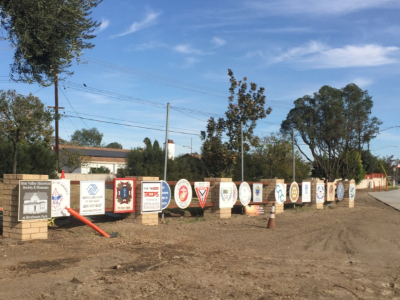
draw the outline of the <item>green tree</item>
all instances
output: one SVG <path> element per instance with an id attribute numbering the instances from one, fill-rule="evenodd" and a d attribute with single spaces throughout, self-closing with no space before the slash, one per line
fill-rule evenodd
<path id="1" fill-rule="evenodd" d="M 361 158 L 364 170 L 365 170 L 367 174 L 376 173 L 381 173 L 382 171 L 382 167 L 381 169 L 379 158 L 375 156 L 368 150 L 365 150 L 361 151 Z"/>
<path id="2" fill-rule="evenodd" d="M 49 178 L 56 178 L 57 176 L 56 172 L 57 168 L 57 155 L 47 147 L 41 144 L 18 144 L 17 165 L 17 173 L 24 174 L 45 174 L 49 175 Z M 5 174 L 10 174 L 13 169 L 13 144 L 6 140 L 0 138 L 0 178 Z"/>
<path id="3" fill-rule="evenodd" d="M 109 168 L 102 166 L 101 167 L 95 168 L 91 167 L 90 169 L 90 173 L 97 174 L 110 174 L 111 172 Z"/>
<path id="4" fill-rule="evenodd" d="M 106 145 L 106 149 L 107 148 L 122 149 L 123 149 L 123 148 L 122 144 L 121 144 L 117 142 L 111 142 L 113 143 L 108 143 L 110 144 Z"/>
<path id="5" fill-rule="evenodd" d="M 93 127 L 94 128 L 88 129 L 77 130 L 72 134 L 71 139 L 71 143 L 81 146 L 98 147 L 100 147 L 103 136 L 103 134 L 99 132 L 97 128 Z"/>
<path id="6" fill-rule="evenodd" d="M 25 96 L 18 94 L 13 90 L 4 91 L 0 89 L 0 135 L 2 135 L 13 144 L 12 154 L 13 152 L 13 174 L 16 174 L 17 168 L 17 159 L 18 147 L 20 143 L 39 143 L 46 147 L 50 147 L 51 136 L 53 129 L 50 124 L 53 119 L 51 112 L 45 108 L 44 104 L 36 97 L 31 94 L 29 96 Z"/>
<path id="7" fill-rule="evenodd" d="M 367 91 L 362 91 L 356 84 L 350 84 L 341 89 L 338 89 L 327 86 L 323 86 L 319 91 L 312 96 L 305 96 L 294 101 L 295 108 L 291 109 L 286 119 L 282 122 L 281 129 L 283 133 L 290 133 L 294 128 L 298 134 L 295 140 L 297 147 L 298 145 L 298 136 L 309 147 L 315 164 L 315 169 L 317 169 L 321 178 L 331 181 L 339 177 L 348 178 L 349 174 L 354 174 L 353 171 L 358 165 L 358 159 L 349 159 L 354 156 L 348 154 L 354 151 L 360 153 L 365 145 L 378 134 L 381 122 L 375 117 L 370 117 L 373 102 Z M 298 147 L 299 151 L 311 162 L 313 161 Z M 350 163 L 353 165 L 345 165 Z"/>
<path id="8" fill-rule="evenodd" d="M 244 152 L 249 151 L 251 146 L 258 145 L 259 138 L 253 134 L 258 120 L 265 118 L 273 110 L 270 108 L 265 109 L 265 96 L 263 87 L 257 88 L 256 83 L 250 83 L 250 88 L 248 88 L 247 77 L 240 81 L 236 80 L 232 71 L 228 69 L 231 87 L 229 89 L 230 95 L 228 99 L 228 108 L 225 114 L 225 118 L 220 118 L 216 121 L 212 116 L 208 121 L 206 131 L 201 131 L 201 136 L 203 141 L 202 154 L 202 158 L 208 169 L 210 176 L 233 176 L 234 171 L 234 167 L 238 159 L 241 148 L 241 124 L 243 124 L 243 144 Z M 222 142 L 222 137 L 228 137 L 228 142 Z"/>
<path id="9" fill-rule="evenodd" d="M 4 38 L 8 40 L 14 49 L 14 62 L 11 66 L 11 79 L 31 83 L 35 81 L 42 85 L 50 85 L 55 79 L 58 73 L 72 74 L 68 69 L 71 65 L 74 58 L 79 62 L 83 51 L 95 47 L 88 41 L 94 38 L 93 31 L 100 24 L 90 18 L 91 9 L 99 4 L 102 0 L 72 0 L 68 1 L 60 0 L 0 0 L 0 23 L 6 34 Z"/>

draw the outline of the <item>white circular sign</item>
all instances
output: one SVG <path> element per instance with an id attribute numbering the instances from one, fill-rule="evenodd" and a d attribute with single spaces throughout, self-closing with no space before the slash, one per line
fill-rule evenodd
<path id="1" fill-rule="evenodd" d="M 299 197 L 299 187 L 297 183 L 295 182 L 293 182 L 290 187 L 289 193 L 290 199 L 293 202 L 297 202 L 297 201 Z"/>
<path id="2" fill-rule="evenodd" d="M 286 196 L 285 193 L 286 191 L 284 185 L 285 184 L 279 183 L 276 185 L 275 192 L 275 199 L 278 204 L 283 204 L 285 200 Z"/>
<path id="3" fill-rule="evenodd" d="M 192 198 L 192 189 L 190 183 L 185 179 L 180 179 L 175 186 L 174 193 L 174 198 L 176 203 L 178 207 L 183 209 L 188 207 L 191 202 Z"/>
<path id="4" fill-rule="evenodd" d="M 248 183 L 247 182 L 243 182 L 240 184 L 239 191 L 239 199 L 241 203 L 243 206 L 247 206 L 250 202 L 251 200 L 251 196 L 252 192 Z"/>
<path id="5" fill-rule="evenodd" d="M 339 201 L 343 201 L 342 200 L 344 196 L 344 187 L 342 183 L 340 182 L 337 187 L 337 197 Z"/>
<path id="6" fill-rule="evenodd" d="M 235 205 L 238 199 L 238 190 L 236 185 L 233 181 L 232 184 L 233 189 L 232 204 L 232 208 Z"/>
<path id="7" fill-rule="evenodd" d="M 356 192 L 356 189 L 354 184 L 350 184 L 349 189 L 349 199 L 352 201 L 354 201 Z"/>

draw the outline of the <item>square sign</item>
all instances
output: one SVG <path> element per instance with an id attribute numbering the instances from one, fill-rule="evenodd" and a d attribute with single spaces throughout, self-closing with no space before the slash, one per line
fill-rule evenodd
<path id="1" fill-rule="evenodd" d="M 70 180 L 62 179 L 60 180 L 51 180 L 52 184 L 51 204 L 52 206 L 51 217 L 57 217 L 70 216 L 69 212 L 64 207 L 70 207 L 70 194 L 71 196 Z"/>
<path id="2" fill-rule="evenodd" d="M 113 197 L 113 209 L 114 213 L 129 213 L 135 211 L 135 190 L 136 182 L 135 178 L 114 178 Z"/>
<path id="3" fill-rule="evenodd" d="M 253 183 L 253 202 L 262 202 L 263 184 L 261 183 Z"/>
<path id="4" fill-rule="evenodd" d="M 161 205 L 162 197 L 162 182 L 160 181 L 143 181 L 141 184 L 142 193 L 141 194 L 141 213 L 158 213 L 162 211 L 162 203 Z"/>
<path id="5" fill-rule="evenodd" d="M 80 181 L 80 215 L 100 215 L 105 214 L 105 181 Z"/>
<path id="6" fill-rule="evenodd" d="M 325 192 L 324 183 L 317 183 L 316 186 L 316 203 L 324 203 L 324 198 Z"/>
<path id="7" fill-rule="evenodd" d="M 311 202 L 311 183 L 309 182 L 302 182 L 302 202 Z"/>
<path id="8" fill-rule="evenodd" d="M 50 219 L 51 217 L 51 199 L 52 185 L 51 181 L 32 181 L 34 180 L 25 181 L 21 180 L 19 183 L 19 197 L 18 216 L 18 220 L 21 221 L 31 220 Z"/>
<path id="9" fill-rule="evenodd" d="M 220 183 L 219 200 L 219 207 L 222 208 L 232 208 L 233 206 L 233 199 L 234 195 L 233 190 L 233 182 L 222 182 Z"/>

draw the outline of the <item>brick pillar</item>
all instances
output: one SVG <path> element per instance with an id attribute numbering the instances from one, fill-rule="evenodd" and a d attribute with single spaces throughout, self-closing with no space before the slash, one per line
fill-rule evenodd
<path id="1" fill-rule="evenodd" d="M 350 184 L 355 184 L 355 181 L 353 180 L 349 180 L 351 181 L 338 181 L 338 185 L 341 182 L 343 184 L 344 190 L 344 199 L 343 197 L 342 201 L 338 201 L 336 202 L 338 206 L 343 207 L 354 208 L 355 202 L 355 200 L 350 200 L 349 194 L 349 190 Z"/>
<path id="2" fill-rule="evenodd" d="M 232 208 L 220 208 L 219 205 L 219 201 L 220 183 L 223 182 L 232 182 L 232 178 L 205 178 L 204 181 L 209 181 L 210 183 L 210 188 L 208 196 L 206 202 L 210 202 L 213 203 L 213 207 L 211 209 L 209 208 L 205 208 L 204 211 L 204 216 L 208 216 L 207 217 L 211 216 L 223 219 L 231 218 Z"/>
<path id="3" fill-rule="evenodd" d="M 160 177 L 149 177 L 137 176 L 133 176 L 136 180 L 135 210 L 135 214 L 136 218 L 141 224 L 146 225 L 158 225 L 158 213 L 150 213 L 142 214 L 141 211 L 141 198 L 142 194 L 141 185 L 142 181 L 158 181 Z"/>
<path id="4" fill-rule="evenodd" d="M 315 207 L 317 209 L 323 209 L 323 207 L 324 203 L 316 203 L 316 197 L 317 183 L 324 183 L 324 181 L 322 180 L 316 179 L 311 181 L 311 207 Z M 326 196 L 326 194 L 324 197 L 325 200 Z"/>
<path id="5" fill-rule="evenodd" d="M 48 238 L 48 229 L 47 220 L 18 221 L 19 184 L 19 180 L 48 180 L 48 175 L 36 175 L 14 174 L 4 174 L 3 177 L 3 235 L 5 237 L 21 240 L 46 239 Z"/>
<path id="6" fill-rule="evenodd" d="M 268 185 L 263 186 L 263 201 L 269 201 L 269 202 L 265 207 L 265 212 L 269 217 L 269 212 L 270 212 L 272 204 L 275 204 L 275 214 L 279 214 L 284 212 L 284 204 L 280 204 L 276 203 L 275 198 L 275 189 L 277 184 L 280 183 L 284 184 L 284 179 L 261 179 L 262 184 L 263 183 L 268 183 Z"/>

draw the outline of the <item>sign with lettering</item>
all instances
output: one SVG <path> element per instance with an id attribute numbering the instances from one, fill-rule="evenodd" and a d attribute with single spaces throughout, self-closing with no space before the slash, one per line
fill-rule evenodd
<path id="1" fill-rule="evenodd" d="M 105 214 L 105 181 L 80 181 L 80 214 L 85 216 L 86 215 L 100 215 Z"/>
<path id="2" fill-rule="evenodd" d="M 192 198 L 192 189 L 190 183 L 185 179 L 180 179 L 175 186 L 174 193 L 174 198 L 176 203 L 178 207 L 183 209 L 186 208 L 190 205 Z"/>
<path id="3" fill-rule="evenodd" d="M 162 181 L 143 181 L 141 184 L 141 191 L 142 189 L 141 196 L 142 194 L 141 201 L 141 212 L 142 214 L 147 213 L 157 213 L 162 211 L 161 200 Z"/>
<path id="4" fill-rule="evenodd" d="M 355 199 L 356 191 L 355 184 L 351 183 L 349 187 L 349 199 L 350 201 L 354 201 Z"/>
<path id="5" fill-rule="evenodd" d="M 113 197 L 113 209 L 114 213 L 129 213 L 135 211 L 135 194 L 136 178 L 114 178 Z"/>
<path id="6" fill-rule="evenodd" d="M 329 182 L 328 184 L 327 182 L 327 201 L 334 201 L 335 199 L 335 184 L 333 182 Z"/>
<path id="7" fill-rule="evenodd" d="M 262 202 L 263 184 L 261 183 L 253 183 L 253 202 Z"/>
<path id="8" fill-rule="evenodd" d="M 62 179 L 60 180 L 51 180 L 52 184 L 51 205 L 51 217 L 57 217 L 70 216 L 69 212 L 64 207 L 70 207 L 70 194 L 71 196 L 70 180 Z"/>
<path id="9" fill-rule="evenodd" d="M 243 182 L 240 184 L 239 191 L 239 199 L 241 203 L 243 206 L 247 206 L 250 203 L 251 199 L 251 190 L 249 185 L 247 182 Z"/>
<path id="10" fill-rule="evenodd" d="M 219 200 L 219 207 L 222 208 L 232 208 L 233 198 L 233 183 L 231 182 L 222 182 L 220 183 Z"/>
<path id="11" fill-rule="evenodd" d="M 316 186 L 316 203 L 324 203 L 324 198 L 325 192 L 324 183 L 317 183 Z"/>
<path id="12" fill-rule="evenodd" d="M 342 201 L 344 197 L 344 187 L 342 183 L 340 183 L 342 182 L 338 183 L 337 188 L 337 197 L 339 201 Z"/>
<path id="13" fill-rule="evenodd" d="M 284 184 L 280 183 L 279 182 L 276 186 L 275 191 L 275 199 L 278 204 L 283 204 L 285 202 L 286 198 L 286 190 L 284 186 Z"/>
<path id="14" fill-rule="evenodd" d="M 201 206 L 203 209 L 204 207 L 206 200 L 210 187 L 210 182 L 195 182 L 194 187 L 198 198 Z"/>
<path id="15" fill-rule="evenodd" d="M 162 210 L 163 210 L 168 207 L 169 204 L 171 199 L 171 192 L 170 187 L 166 181 L 162 181 Z"/>
<path id="16" fill-rule="evenodd" d="M 46 219 L 51 219 L 51 202 L 52 186 L 52 182 L 48 180 L 47 181 L 23 180 L 19 180 L 19 195 L 18 218 L 19 221 L 35 220 Z"/>
<path id="17" fill-rule="evenodd" d="M 302 182 L 302 202 L 311 202 L 311 183 L 309 182 Z"/>

